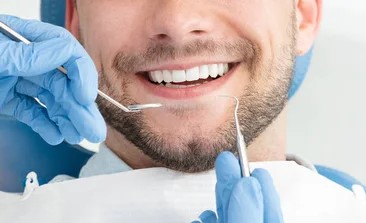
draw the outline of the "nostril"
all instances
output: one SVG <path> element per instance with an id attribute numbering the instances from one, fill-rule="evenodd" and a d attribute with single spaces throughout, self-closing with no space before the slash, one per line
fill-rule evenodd
<path id="1" fill-rule="evenodd" d="M 166 34 L 157 34 L 155 37 L 155 39 L 160 40 L 165 40 L 169 39 L 169 36 Z"/>
<path id="2" fill-rule="evenodd" d="M 201 30 L 194 30 L 190 32 L 193 34 L 200 35 L 205 33 L 205 31 Z"/>

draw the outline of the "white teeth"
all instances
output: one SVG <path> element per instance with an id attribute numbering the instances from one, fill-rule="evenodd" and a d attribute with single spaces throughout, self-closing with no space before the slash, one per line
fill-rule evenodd
<path id="1" fill-rule="evenodd" d="M 214 78 L 225 75 L 229 70 L 229 64 L 212 64 L 208 65 L 204 65 L 185 70 L 171 70 L 155 71 L 149 72 L 149 78 L 152 82 L 159 83 L 165 82 L 166 83 L 177 83 L 197 81 L 197 80 L 202 79 L 204 80 L 210 78 L 208 77 Z"/>
<path id="2" fill-rule="evenodd" d="M 218 65 L 216 64 L 211 64 L 213 65 L 209 65 L 209 74 L 212 78 L 216 78 L 218 75 Z"/>
<path id="3" fill-rule="evenodd" d="M 221 76 L 225 75 L 224 74 L 224 65 L 223 64 L 219 64 L 218 67 L 218 74 Z"/>
<path id="4" fill-rule="evenodd" d="M 163 78 L 166 83 L 169 83 L 173 81 L 172 77 L 172 73 L 170 71 L 166 70 L 164 70 L 163 73 Z"/>
<path id="5" fill-rule="evenodd" d="M 229 64 L 224 64 L 224 73 L 227 73 L 229 70 Z"/>
<path id="6" fill-rule="evenodd" d="M 200 76 L 199 78 L 200 75 L 199 74 L 200 70 L 199 72 L 199 67 L 197 67 L 190 69 L 186 70 L 186 80 L 189 81 L 194 81 L 199 80 Z"/>
<path id="7" fill-rule="evenodd" d="M 199 77 L 201 79 L 207 79 L 209 76 L 209 70 L 207 65 L 202 65 L 204 66 L 200 66 L 199 71 L 200 72 Z"/>
<path id="8" fill-rule="evenodd" d="M 149 79 L 153 82 L 157 82 L 156 78 L 155 77 L 154 72 L 150 72 L 149 75 Z"/>
<path id="9" fill-rule="evenodd" d="M 163 82 L 164 78 L 163 80 L 163 72 L 161 71 L 155 71 L 153 75 L 154 75 L 157 82 L 159 83 Z"/>
<path id="10" fill-rule="evenodd" d="M 178 83 L 185 82 L 186 80 L 186 74 L 184 70 L 176 70 L 172 71 L 172 80 L 173 80 L 172 82 Z"/>

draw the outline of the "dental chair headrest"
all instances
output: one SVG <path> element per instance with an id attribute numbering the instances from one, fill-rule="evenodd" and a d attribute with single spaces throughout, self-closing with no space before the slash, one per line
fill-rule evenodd
<path id="1" fill-rule="evenodd" d="M 45 22 L 51 23 L 56 25 L 63 26 L 65 25 L 65 17 L 66 5 L 65 0 L 41 0 L 41 20 Z M 297 57 L 295 66 L 294 70 L 295 72 L 293 78 L 292 84 L 289 93 L 290 99 L 295 93 L 298 89 L 302 83 L 305 77 L 309 67 L 312 55 L 312 48 L 308 53 L 303 56 Z"/>

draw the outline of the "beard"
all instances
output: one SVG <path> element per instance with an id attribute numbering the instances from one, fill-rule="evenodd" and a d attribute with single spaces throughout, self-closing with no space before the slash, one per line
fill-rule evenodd
<path id="1" fill-rule="evenodd" d="M 290 28 L 290 37 L 287 43 L 282 44 L 281 50 L 276 56 L 266 63 L 262 61 L 260 48 L 254 43 L 246 39 L 240 40 L 234 43 L 218 43 L 214 41 L 196 41 L 181 47 L 169 45 L 151 45 L 142 55 L 128 55 L 122 52 L 116 55 L 113 64 L 116 74 L 106 74 L 102 66 L 100 77 L 100 87 L 106 92 L 123 104 L 137 104 L 128 93 L 129 82 L 126 74 L 131 73 L 144 65 L 169 59 L 181 58 L 200 55 L 208 56 L 217 53 L 222 53 L 239 58 L 247 64 L 250 75 L 250 84 L 243 89 L 243 94 L 239 97 L 240 105 L 238 112 L 239 123 L 247 145 L 249 145 L 273 122 L 286 105 L 288 98 L 288 92 L 292 79 L 295 60 L 295 47 L 296 39 L 294 18 Z M 237 155 L 235 126 L 233 118 L 226 120 L 225 124 L 213 130 L 210 137 L 199 134 L 193 138 L 175 144 L 170 142 L 168 136 L 161 133 L 152 126 L 144 113 L 125 113 L 99 97 L 97 101 L 100 110 L 108 124 L 120 133 L 146 155 L 160 165 L 174 170 L 186 172 L 199 172 L 208 170 L 213 168 L 217 156 L 223 151 L 230 151 Z M 118 76 L 122 83 L 122 93 L 117 90 L 114 82 L 108 79 L 109 75 Z M 176 109 L 175 114 L 183 114 L 188 111 Z M 241 75 L 238 69 L 235 75 Z"/>

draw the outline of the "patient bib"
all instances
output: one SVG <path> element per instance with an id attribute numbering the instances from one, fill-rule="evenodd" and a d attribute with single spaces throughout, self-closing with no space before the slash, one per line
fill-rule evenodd
<path id="1" fill-rule="evenodd" d="M 39 223 L 78 222 L 99 223 L 103 222 L 114 223 L 160 223 L 164 222 L 171 223 L 189 223 L 196 219 L 204 210 L 216 210 L 215 203 L 215 191 L 216 177 L 214 171 L 197 174 L 189 174 L 177 172 L 163 168 L 150 168 L 152 169 L 135 170 L 114 174 L 97 176 L 44 185 L 35 189 L 23 200 L 24 196 L 0 192 L 0 222 L 25 223 L 34 222 Z M 356 197 L 354 193 L 310 170 L 295 163 L 296 162 L 265 162 L 251 163 L 251 169 L 258 168 L 268 169 L 273 178 L 275 186 L 280 196 L 285 223 L 322 223 L 326 222 L 335 223 L 353 222 L 361 223 L 366 222 L 366 197 Z"/>

